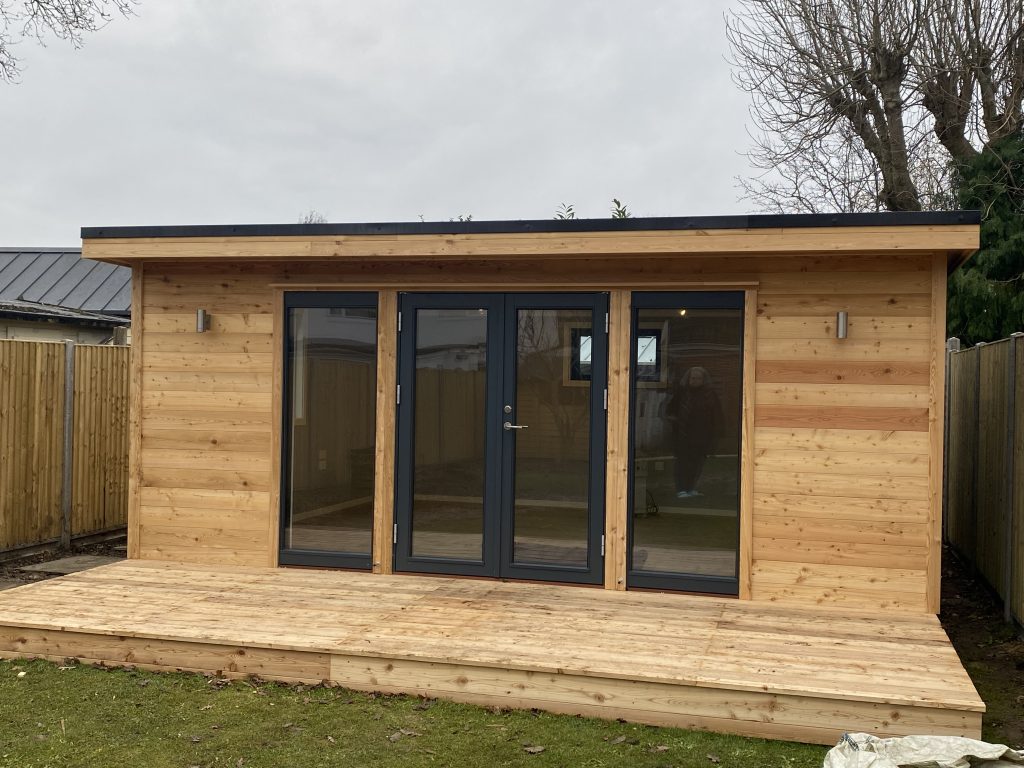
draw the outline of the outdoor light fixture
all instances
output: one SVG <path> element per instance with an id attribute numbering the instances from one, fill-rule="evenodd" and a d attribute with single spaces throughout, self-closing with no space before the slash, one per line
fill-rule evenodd
<path id="1" fill-rule="evenodd" d="M 204 309 L 198 309 L 196 319 L 196 332 L 201 333 L 210 330 L 211 324 L 211 315 Z"/>
<path id="2" fill-rule="evenodd" d="M 686 315 L 687 311 L 685 308 L 679 310 L 679 316 L 683 317 Z"/>
<path id="3" fill-rule="evenodd" d="M 841 311 L 837 312 L 836 335 L 837 339 L 846 339 L 848 335 L 848 315 L 847 311 Z"/>

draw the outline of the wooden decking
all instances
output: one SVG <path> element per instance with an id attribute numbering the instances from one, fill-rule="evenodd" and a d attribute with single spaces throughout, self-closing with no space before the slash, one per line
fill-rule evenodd
<path id="1" fill-rule="evenodd" d="M 921 733 L 979 736 L 984 706 L 935 617 L 884 617 L 714 598 L 464 579 L 377 575 L 311 570 L 200 566 L 140 561 L 128 561 L 0 593 L 0 657 L 32 655 L 162 669 L 188 669 L 302 682 L 330 681 L 357 689 L 412 693 L 482 704 L 529 708 L 829 744 L 847 730 L 890 735 Z"/>

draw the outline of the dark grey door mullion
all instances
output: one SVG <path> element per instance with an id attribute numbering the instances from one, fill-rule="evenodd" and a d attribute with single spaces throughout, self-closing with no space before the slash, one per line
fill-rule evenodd
<path id="1" fill-rule="evenodd" d="M 504 428 L 505 422 L 521 427 L 518 421 L 515 384 L 516 362 L 517 310 L 512 295 L 506 294 L 503 298 L 503 323 L 499 332 L 501 339 L 500 378 L 498 383 L 499 403 L 494 418 L 500 426 L 497 439 L 500 445 L 499 486 L 500 490 L 497 507 L 499 514 L 498 525 L 499 537 L 496 561 L 501 576 L 511 575 L 514 534 L 514 487 L 516 452 L 515 441 L 518 430 Z"/>
<path id="2" fill-rule="evenodd" d="M 502 468 L 506 465 L 505 448 L 502 437 L 503 374 L 505 358 L 504 336 L 508 321 L 504 298 L 499 293 L 487 297 L 492 300 L 489 309 L 487 388 L 485 417 L 486 421 L 486 465 L 484 539 L 484 554 L 489 576 L 500 576 L 500 559 L 502 535 Z"/>

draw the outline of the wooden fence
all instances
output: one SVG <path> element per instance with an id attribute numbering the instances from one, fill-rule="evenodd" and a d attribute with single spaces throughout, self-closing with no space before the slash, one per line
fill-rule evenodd
<path id="1" fill-rule="evenodd" d="M 125 526 L 127 509 L 129 382 L 129 347 L 77 345 L 71 343 L 0 340 L 0 552 L 54 542 L 68 543 L 71 538 L 113 530 Z M 65 429 L 65 415 L 70 405 L 70 422 Z"/>
<path id="2" fill-rule="evenodd" d="M 1004 601 L 1006 619 L 1024 620 L 1024 334 L 1015 334 L 1012 338 L 947 353 L 947 447 L 945 533 L 946 542 L 971 563 Z"/>

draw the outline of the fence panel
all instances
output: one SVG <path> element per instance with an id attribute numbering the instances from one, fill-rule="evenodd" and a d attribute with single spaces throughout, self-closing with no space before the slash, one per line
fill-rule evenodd
<path id="1" fill-rule="evenodd" d="M 65 345 L 59 342 L 0 340 L 0 552 L 55 541 L 61 535 L 63 478 Z M 125 526 L 127 509 L 127 446 L 129 359 L 128 347 L 82 346 L 75 349 L 74 417 L 72 430 L 73 464 L 71 536 L 79 536 Z"/>
<path id="2" fill-rule="evenodd" d="M 976 495 L 976 542 L 974 559 L 979 571 L 988 582 L 997 588 L 1005 582 L 1006 551 L 1007 485 L 1005 481 L 1007 467 L 1007 432 L 1009 424 L 1008 380 L 1009 340 L 984 345 L 979 350 L 979 419 L 977 464 L 978 484 Z"/>
<path id="3" fill-rule="evenodd" d="M 128 455 L 129 347 L 77 345 L 75 351 L 72 506 L 72 530 L 74 535 L 82 535 L 117 528 L 126 524 L 127 501 Z"/>
<path id="4" fill-rule="evenodd" d="M 19 341 L 0 341 L 0 551 L 56 538 L 59 534 L 61 522 L 61 490 L 60 483 L 62 463 L 61 429 L 63 414 L 64 346 L 60 344 Z"/>
<path id="5" fill-rule="evenodd" d="M 976 480 L 976 464 L 978 429 L 977 423 L 978 385 L 978 348 L 972 348 L 949 356 L 950 380 L 948 430 L 946 538 L 948 542 L 973 562 L 976 556 L 974 538 L 974 499 Z"/>
<path id="6" fill-rule="evenodd" d="M 1021 621 L 1024 616 L 1024 431 L 1024 334 L 949 354 L 949 406 L 947 424 L 947 456 L 945 532 L 947 542 L 975 566 L 978 572 L 1004 600 L 1007 617 Z"/>
<path id="7" fill-rule="evenodd" d="M 1014 345 L 1013 359 L 1015 367 L 1013 375 L 1015 385 L 1014 408 L 1013 473 L 1012 477 L 1013 499 L 1013 513 L 1011 559 L 1011 592 L 1009 599 L 1011 613 L 1020 621 L 1024 621 L 1024 336 L 1015 336 L 1011 341 Z"/>

